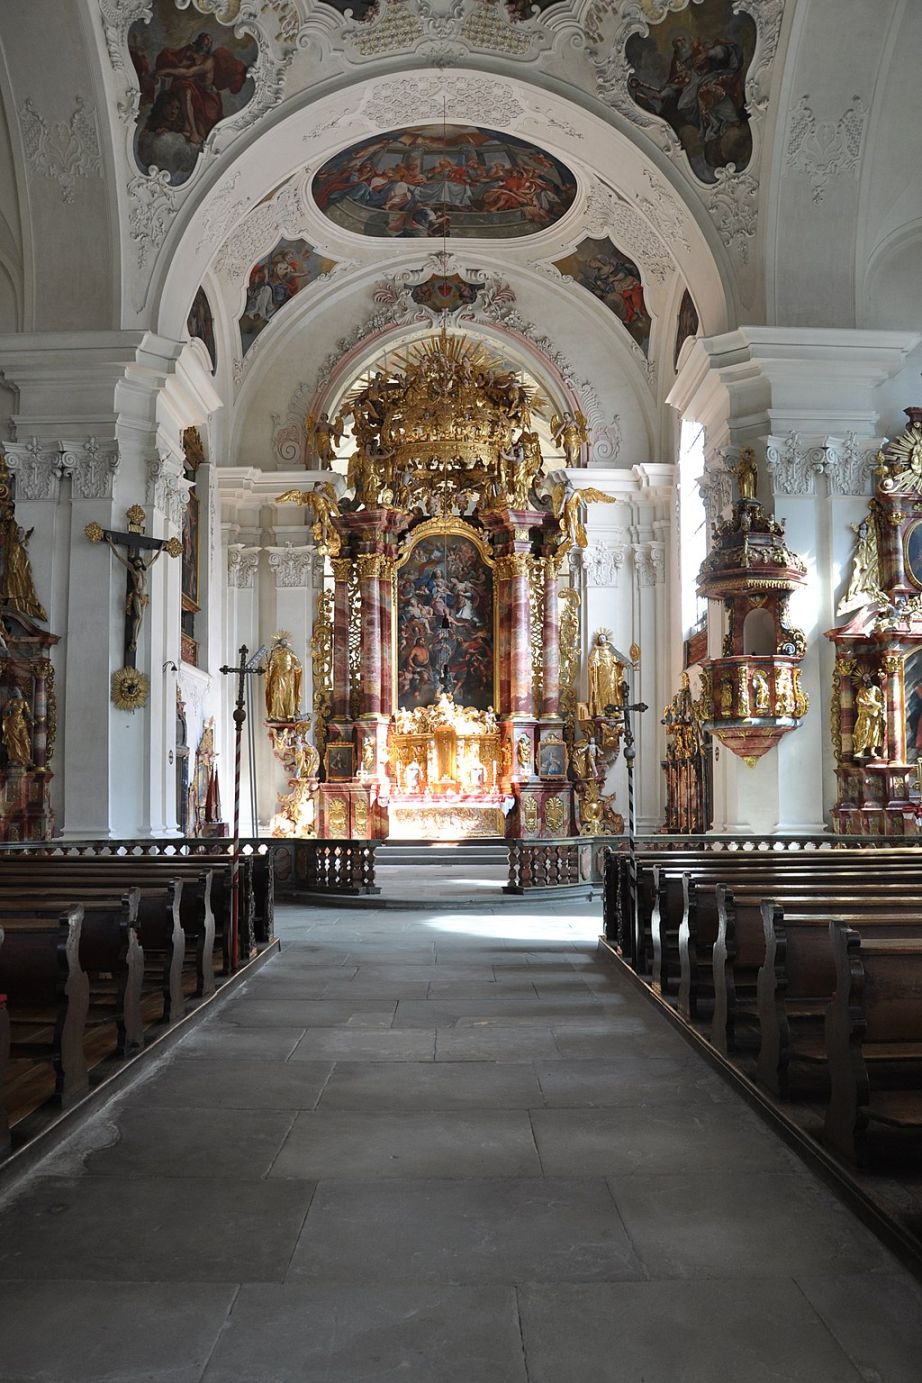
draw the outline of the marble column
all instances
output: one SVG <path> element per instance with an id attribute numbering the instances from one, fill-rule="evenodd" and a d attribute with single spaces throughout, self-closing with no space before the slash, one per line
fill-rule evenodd
<path id="1" fill-rule="evenodd" d="M 529 555 L 524 552 L 515 552 L 497 559 L 496 570 L 503 584 L 501 592 L 500 609 L 509 629 L 508 657 L 508 714 L 531 716 L 534 710 L 531 658 L 530 606 L 529 591 Z"/>
<path id="2" fill-rule="evenodd" d="M 363 718 L 377 716 L 381 711 L 382 650 L 381 643 L 381 602 L 380 583 L 383 558 L 378 554 L 363 554 L 356 558 L 360 587 L 362 639 L 361 660 L 361 691 L 360 714 Z"/>
<path id="3" fill-rule="evenodd" d="M 332 696 L 332 719 L 340 721 L 350 719 L 349 613 L 349 582 L 352 571 L 352 561 L 348 558 L 334 558 L 331 562 L 334 579 L 334 586 Z"/>
<path id="4" fill-rule="evenodd" d="M 543 663 L 543 674 L 541 714 L 543 718 L 555 718 L 559 716 L 560 704 L 560 684 L 559 613 L 557 560 L 552 553 L 544 556 Z"/>
<path id="5" fill-rule="evenodd" d="M 393 600 L 394 560 L 389 557 L 382 560 L 379 584 L 381 661 L 380 694 L 380 711 L 383 716 L 390 717 L 394 711 L 393 626 Z"/>

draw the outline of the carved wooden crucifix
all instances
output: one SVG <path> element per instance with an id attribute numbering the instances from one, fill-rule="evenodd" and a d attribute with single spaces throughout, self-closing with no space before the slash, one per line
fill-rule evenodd
<path id="1" fill-rule="evenodd" d="M 128 532 L 104 529 L 93 521 L 85 527 L 85 534 L 92 543 L 106 542 L 116 557 L 126 569 L 125 627 L 124 636 L 124 667 L 136 667 L 137 648 L 144 612 L 150 600 L 147 583 L 148 571 L 164 550 L 171 557 L 179 557 L 183 548 L 178 538 L 160 539 L 144 535 L 144 512 L 140 505 L 133 505 L 127 510 Z M 151 552 L 151 556 L 145 561 L 144 552 Z"/>

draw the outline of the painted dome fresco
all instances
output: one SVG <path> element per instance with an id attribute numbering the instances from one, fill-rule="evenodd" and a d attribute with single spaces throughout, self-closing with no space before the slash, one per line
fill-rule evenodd
<path id="1" fill-rule="evenodd" d="M 529 235 L 555 224 L 574 202 L 577 189 L 576 177 L 564 164 L 535 146 L 506 134 L 473 126 L 437 124 L 408 127 L 367 139 L 343 150 L 322 166 L 313 179 L 312 192 L 317 206 L 334 224 L 354 233 L 385 238 L 448 236 L 505 239 Z"/>

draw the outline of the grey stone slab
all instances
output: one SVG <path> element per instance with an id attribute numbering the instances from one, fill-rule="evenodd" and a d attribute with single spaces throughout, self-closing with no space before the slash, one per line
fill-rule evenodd
<path id="1" fill-rule="evenodd" d="M 541 1169 L 527 1111 L 488 1110 L 424 1112 L 373 1112 L 320 1110 L 298 1115 L 272 1167 L 271 1177 L 317 1180 L 331 1178 L 434 1177 L 502 1177 L 541 1176 Z"/>
<path id="2" fill-rule="evenodd" d="M 798 1169 L 800 1164 L 771 1131 L 744 1106 L 715 1106 L 700 1111 L 686 1104 L 682 1109 L 642 1106 L 614 1109 L 552 1109 L 532 1111 L 532 1119 L 543 1170 L 548 1175 L 566 1176 L 574 1174 L 608 1176 L 634 1172 L 679 1174 L 686 1170 L 745 1168 L 752 1173 Z"/>
<path id="3" fill-rule="evenodd" d="M 246 1287 L 241 1290 L 228 1324 L 204 1377 L 204 1383 L 382 1383 L 399 1379 L 401 1383 L 527 1383 L 513 1290 L 421 1285 L 394 1287 L 314 1287 L 298 1284 L 281 1287 Z"/>
<path id="4" fill-rule="evenodd" d="M 702 1060 L 678 1035 L 673 1033 L 661 1022 L 650 1025 L 644 1019 L 627 1016 L 621 1019 L 614 1016 L 603 1023 L 572 1022 L 564 1025 L 555 1017 L 550 1018 L 561 1057 L 576 1060 L 606 1060 L 609 1056 L 626 1055 L 641 1059 L 645 1056 L 667 1057 L 703 1065 Z"/>
<path id="5" fill-rule="evenodd" d="M 541 1103 L 554 1108 L 579 1107 L 611 1107 L 641 1105 L 698 1106 L 713 1103 L 737 1103 L 738 1097 L 727 1084 L 714 1074 L 707 1073 L 700 1059 L 690 1050 L 682 1059 L 670 1056 L 625 1055 L 611 1041 L 612 1055 L 606 1059 L 561 1060 L 537 1064 L 536 1071 L 543 1097 Z"/>
<path id="6" fill-rule="evenodd" d="M 498 1023 L 504 1026 L 514 1023 L 543 1024 L 574 1024 L 584 1026 L 616 1018 L 623 1031 L 643 1033 L 647 1030 L 639 1019 L 619 1017 L 615 1006 L 605 1007 L 586 991 L 586 995 L 560 996 L 552 1001 L 521 995 L 517 997 L 439 999 L 434 997 L 424 1001 L 408 1000 L 399 1002 L 393 1025 L 397 1029 L 429 1026 L 450 1027 L 469 1021 Z"/>
<path id="7" fill-rule="evenodd" d="M 252 998 L 245 996 L 223 1007 L 220 1013 L 220 1023 L 225 1027 L 251 1028 L 266 1032 L 272 1027 L 329 1027 L 341 1024 L 356 1026 L 380 1027 L 384 1021 L 390 1025 L 396 1008 L 396 1000 L 379 999 L 358 995 L 354 998 L 305 1000 Z"/>
<path id="8" fill-rule="evenodd" d="M 343 948 L 342 942 L 337 939 L 336 943 L 328 946 L 300 940 L 289 942 L 283 941 L 281 953 L 266 966 L 267 971 L 284 966 L 286 973 L 296 968 L 307 968 L 347 966 L 349 962 L 349 950 Z"/>
<path id="9" fill-rule="evenodd" d="M 314 1190 L 312 1183 L 170 1178 L 112 1178 L 81 1176 L 35 1179 L 24 1193 L 0 1212 L 0 1281 L 20 1279 L 143 1282 L 215 1282 L 282 1281 Z"/>
<path id="10" fill-rule="evenodd" d="M 115 1144 L 87 1154 L 84 1168 L 93 1176 L 137 1177 L 146 1176 L 212 1178 L 216 1173 L 225 1178 L 258 1180 L 267 1174 L 295 1119 L 295 1111 L 262 1109 L 256 1114 L 252 1110 L 230 1109 L 186 1109 L 174 1115 L 160 1106 L 134 1106 L 119 1107 L 113 1115 L 118 1138 Z"/>
<path id="11" fill-rule="evenodd" d="M 533 1067 L 527 1062 L 502 1064 L 467 1062 L 451 1063 L 437 1061 L 433 1063 L 404 1064 L 396 1067 L 348 1062 L 337 1065 L 325 1087 L 319 1105 L 321 1109 L 340 1109 L 408 1111 L 467 1109 L 527 1109 L 542 1104 L 542 1096 Z"/>
<path id="12" fill-rule="evenodd" d="M 427 998 L 450 1003 L 457 1000 L 468 1001 L 486 1001 L 491 1003 L 497 1000 L 510 1000 L 514 1002 L 523 999 L 528 999 L 534 1002 L 537 997 L 535 986 L 530 982 L 517 979 L 509 981 L 503 979 L 488 981 L 450 981 L 435 980 L 429 983 Z"/>
<path id="13" fill-rule="evenodd" d="M 547 1027 L 523 1024 L 507 1026 L 494 1024 L 460 1028 L 439 1028 L 437 1032 L 435 1056 L 437 1062 L 519 1062 L 541 1059 L 550 1061 L 559 1055 L 552 1031 Z"/>
<path id="14" fill-rule="evenodd" d="M 792 1282 L 772 1279 L 750 1281 L 650 1282 L 522 1287 L 518 1292 L 529 1383 L 567 1383 L 577 1379 L 600 1383 L 750 1383 L 858 1383 L 861 1378 Z M 867 1374 L 864 1383 L 880 1375 Z"/>
<path id="15" fill-rule="evenodd" d="M 195 1060 L 176 1059 L 163 1066 L 129 1100 L 151 1106 L 174 1109 L 188 1108 L 262 1110 L 266 1109 L 299 1110 L 314 1108 L 333 1068 L 330 1062 L 280 1062 L 236 1060 L 229 1062 L 218 1059 L 200 1058 Z"/>
<path id="16" fill-rule="evenodd" d="M 227 1061 L 248 1060 L 285 1061 L 294 1050 L 304 1033 L 304 1025 L 292 1026 L 275 1026 L 260 1028 L 241 1027 L 209 1019 L 178 1043 L 175 1052 L 184 1059 L 202 1057 Z"/>
<path id="17" fill-rule="evenodd" d="M 333 981 L 346 982 L 354 978 L 358 971 L 358 966 L 337 965 L 320 962 L 306 966 L 297 967 L 297 977 L 293 976 L 294 967 L 289 963 L 289 956 L 286 952 L 270 964 L 266 965 L 246 983 L 244 993 L 256 993 L 264 990 L 273 990 L 276 986 L 302 982 L 302 970 L 304 983 L 321 984 Z"/>
<path id="18" fill-rule="evenodd" d="M 846 1274 L 881 1270 L 891 1261 L 877 1239 L 809 1173 L 750 1172 L 734 1168 L 701 1174 L 691 1167 L 682 1175 L 631 1175 L 610 1179 L 610 1186 L 637 1251 L 653 1277 L 753 1277 L 835 1272 Z"/>
<path id="19" fill-rule="evenodd" d="M 917 1383 L 922 1373 L 922 1288 L 906 1273 L 899 1271 L 880 1275 L 850 1276 L 799 1276 L 796 1282 L 854 1364 L 864 1383 Z"/>
<path id="20" fill-rule="evenodd" d="M 65 1283 L 33 1282 L 0 1283 L 0 1318 L 3 1322 L 0 1376 L 4 1383 L 174 1383 L 198 1383 L 238 1288 L 229 1284 L 93 1283 L 74 1281 Z"/>
<path id="21" fill-rule="evenodd" d="M 308 1029 L 292 1056 L 293 1061 L 314 1061 L 327 1059 L 335 1061 L 392 1062 L 430 1061 L 434 1059 L 435 1031 L 415 1030 L 411 1032 L 396 1032 L 391 1030 L 367 1031 L 361 1029 L 319 1028 Z"/>
<path id="22" fill-rule="evenodd" d="M 408 977 L 412 980 L 440 980 L 475 983 L 479 982 L 490 983 L 494 978 L 494 966 L 485 963 L 465 964 L 459 961 L 427 966 L 414 966 L 410 974 L 398 964 L 361 964 L 357 971 L 357 978 L 368 982 L 380 980 L 386 983 L 400 983 Z"/>
<path id="23" fill-rule="evenodd" d="M 506 1284 L 525 1281 L 582 1282 L 642 1277 L 643 1272 L 603 1182 L 594 1180 L 525 1179 L 378 1181 L 329 1181 L 320 1184 L 291 1264 L 288 1280 L 361 1284 L 408 1282 Z"/>

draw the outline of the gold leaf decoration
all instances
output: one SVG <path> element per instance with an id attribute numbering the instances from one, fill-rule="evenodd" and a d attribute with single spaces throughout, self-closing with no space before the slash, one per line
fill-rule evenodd
<path id="1" fill-rule="evenodd" d="M 113 673 L 111 679 L 111 691 L 112 701 L 117 709 L 131 711 L 144 707 L 147 703 L 149 692 L 149 679 L 142 671 L 131 667 L 122 667 Z"/>

